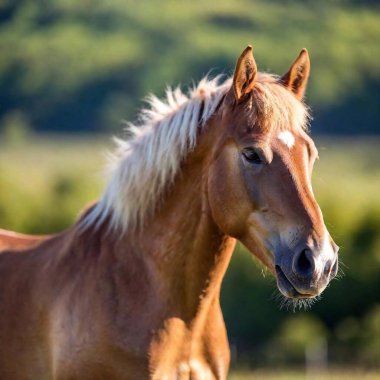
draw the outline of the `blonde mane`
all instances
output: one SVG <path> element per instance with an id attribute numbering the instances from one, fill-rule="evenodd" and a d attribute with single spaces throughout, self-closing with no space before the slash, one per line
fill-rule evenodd
<path id="1" fill-rule="evenodd" d="M 120 226 L 124 229 L 142 221 L 147 211 L 153 207 L 164 188 L 174 179 L 185 156 L 195 147 L 198 130 L 202 127 L 213 114 L 225 93 L 231 85 L 231 81 L 227 80 L 219 85 L 219 76 L 211 80 L 204 78 L 186 96 L 178 87 L 174 89 L 168 88 L 166 92 L 166 100 L 161 100 L 152 95 L 147 98 L 150 107 L 142 110 L 139 116 L 138 124 L 127 123 L 127 132 L 130 137 L 127 141 L 116 139 L 116 150 L 112 157 L 108 172 L 110 180 L 100 200 L 86 217 L 84 221 L 85 225 L 95 224 L 99 225 L 109 216 L 112 228 Z"/>
<path id="2" fill-rule="evenodd" d="M 173 181 L 180 168 L 181 162 L 196 145 L 198 132 L 210 118 L 231 86 L 232 80 L 228 79 L 219 84 L 220 76 L 213 79 L 203 78 L 186 96 L 178 87 L 174 89 L 167 88 L 165 101 L 152 95 L 148 97 L 149 107 L 141 110 L 137 124 L 127 123 L 128 140 L 115 139 L 117 147 L 112 156 L 108 172 L 110 179 L 100 200 L 82 221 L 82 226 L 100 225 L 109 217 L 111 228 L 119 227 L 126 229 L 142 222 L 148 210 L 153 209 L 165 187 Z M 267 74 L 259 74 L 257 85 L 259 90 L 251 97 L 250 102 L 255 102 L 255 106 L 249 108 L 252 115 L 252 122 L 259 118 L 264 124 L 280 130 L 299 128 L 305 128 L 308 116 L 306 108 L 282 86 L 278 84 L 278 77 Z"/>

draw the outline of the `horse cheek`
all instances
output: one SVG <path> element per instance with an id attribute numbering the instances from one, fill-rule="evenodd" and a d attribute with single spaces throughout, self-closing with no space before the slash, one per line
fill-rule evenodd
<path id="1" fill-rule="evenodd" d="M 211 165 L 208 180 L 208 193 L 209 203 L 214 221 L 223 232 L 230 236 L 238 238 L 244 233 L 247 220 L 251 212 L 251 203 L 247 192 L 243 183 L 243 178 L 239 167 L 238 152 L 233 146 L 227 146 L 224 150 Z"/>

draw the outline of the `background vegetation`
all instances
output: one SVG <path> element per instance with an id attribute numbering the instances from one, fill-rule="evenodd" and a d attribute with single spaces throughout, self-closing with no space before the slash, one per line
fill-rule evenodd
<path id="1" fill-rule="evenodd" d="M 273 279 L 262 270 L 241 246 L 237 249 L 223 286 L 222 301 L 231 344 L 234 365 L 247 368 L 269 367 L 274 371 L 286 366 L 325 369 L 327 365 L 378 369 L 380 365 L 380 141 L 379 133 L 380 47 L 380 9 L 377 1 L 334 0 L 330 1 L 221 1 L 215 2 L 162 0 L 158 2 L 130 1 L 8 0 L 0 3 L 0 227 L 31 233 L 57 232 L 70 225 L 86 203 L 98 197 L 102 187 L 101 172 L 111 132 L 121 133 L 121 119 L 133 119 L 147 92 L 163 93 L 165 84 L 188 84 L 209 72 L 231 74 L 237 57 L 246 44 L 252 43 L 260 70 L 284 73 L 303 46 L 308 47 L 312 58 L 312 74 L 308 94 L 314 117 L 312 132 L 317 141 L 321 159 L 315 166 L 314 188 L 330 231 L 341 248 L 344 276 L 338 281 L 334 281 L 319 302 L 306 312 L 280 310 Z M 237 375 L 236 379 L 251 379 L 250 373 Z M 274 373 L 273 378 L 299 378 L 293 374 L 287 377 Z M 353 372 L 343 375 L 331 378 L 353 378 Z"/>
<path id="2" fill-rule="evenodd" d="M 247 0 L 208 2 L 200 0 L 185 1 L 165 0 L 161 2 L 121 0 L 2 0 L 0 4 L 0 119 L 5 126 L 17 122 L 38 131 L 103 131 L 107 129 L 119 130 L 120 120 L 133 118 L 140 99 L 149 92 L 162 93 L 166 84 L 187 84 L 209 72 L 231 74 L 237 57 L 248 42 L 253 44 L 259 68 L 281 74 L 286 71 L 302 47 L 309 48 L 312 59 L 312 76 L 308 94 L 315 113 L 314 130 L 338 134 L 347 133 L 378 133 L 377 127 L 380 114 L 378 99 L 380 88 L 380 67 L 378 60 L 380 53 L 380 10 L 378 1 L 331 0 L 327 1 L 301 1 L 283 0 L 251 1 Z"/>

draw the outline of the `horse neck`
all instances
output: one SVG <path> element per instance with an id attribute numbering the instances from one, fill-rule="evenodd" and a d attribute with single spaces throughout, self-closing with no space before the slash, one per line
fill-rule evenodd
<path id="1" fill-rule="evenodd" d="M 140 231 L 130 231 L 121 239 L 131 252 L 120 246 L 119 254 L 124 257 L 129 254 L 139 260 L 143 260 L 149 284 L 154 290 L 156 298 L 168 307 L 170 305 L 186 318 L 192 319 L 202 310 L 207 310 L 210 305 L 218 303 L 221 284 L 228 265 L 235 244 L 235 240 L 225 235 L 213 221 L 207 197 L 207 169 L 209 157 L 208 136 L 201 135 L 196 149 L 189 155 L 175 181 L 167 190 L 154 215 L 147 216 Z"/>

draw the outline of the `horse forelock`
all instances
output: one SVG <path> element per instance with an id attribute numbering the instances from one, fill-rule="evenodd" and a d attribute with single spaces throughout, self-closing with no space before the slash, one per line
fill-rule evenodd
<path id="1" fill-rule="evenodd" d="M 180 168 L 180 164 L 190 151 L 196 146 L 199 129 L 203 127 L 214 113 L 231 86 L 232 80 L 228 79 L 221 83 L 219 76 L 213 79 L 204 78 L 185 95 L 178 86 L 176 89 L 167 88 L 164 101 L 151 94 L 147 99 L 149 106 L 140 112 L 137 123 L 127 123 L 126 132 L 128 139 L 115 138 L 116 149 L 110 156 L 107 172 L 109 181 L 103 194 L 99 201 L 81 221 L 82 229 L 91 226 L 99 226 L 107 219 L 112 229 L 119 228 L 125 229 L 141 224 L 148 211 L 153 209 L 165 187 L 173 181 Z M 250 100 L 252 106 L 248 107 L 251 120 L 267 132 L 272 129 L 280 130 L 294 130 L 298 128 L 307 129 L 308 113 L 306 107 L 281 85 L 277 77 L 273 75 L 260 73 Z"/>
<path id="2" fill-rule="evenodd" d="M 290 91 L 283 86 L 279 77 L 271 74 L 259 73 L 257 82 L 251 94 L 247 107 L 248 117 L 251 123 L 263 133 L 279 132 L 287 131 L 296 132 L 300 130 L 307 130 L 310 117 L 308 109 L 303 102 L 299 101 L 296 97 L 292 95 Z"/>

